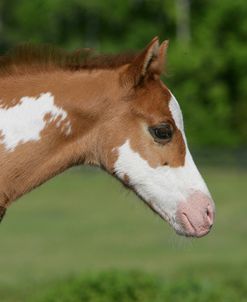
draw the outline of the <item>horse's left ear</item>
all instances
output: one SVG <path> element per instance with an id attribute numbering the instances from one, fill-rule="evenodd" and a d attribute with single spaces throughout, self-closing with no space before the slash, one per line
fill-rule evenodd
<path id="1" fill-rule="evenodd" d="M 166 55 L 166 51 L 168 46 L 168 40 L 164 41 L 159 47 L 159 42 L 158 37 L 155 37 L 141 53 L 136 56 L 129 66 L 127 70 L 126 78 L 127 82 L 131 82 L 131 86 L 137 86 L 143 82 L 144 80 L 149 78 L 158 79 L 162 73 Z"/>
<path id="2" fill-rule="evenodd" d="M 159 52 L 157 61 L 153 63 L 154 65 L 156 64 L 157 66 L 156 69 L 157 67 L 156 71 L 159 76 L 162 74 L 166 61 L 166 56 L 169 43 L 169 40 L 166 40 L 162 42 L 162 43 L 159 47 Z"/>
<path id="3" fill-rule="evenodd" d="M 163 71 L 165 65 L 166 57 L 167 50 L 169 41 L 167 40 L 166 40 L 162 42 L 162 43 L 159 47 L 157 54 L 153 56 L 146 70 L 146 76 L 152 77 L 156 79 L 158 79 L 161 75 Z"/>

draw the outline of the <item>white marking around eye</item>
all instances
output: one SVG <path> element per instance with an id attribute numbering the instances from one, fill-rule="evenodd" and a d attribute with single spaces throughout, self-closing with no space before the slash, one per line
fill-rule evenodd
<path id="1" fill-rule="evenodd" d="M 67 118 L 67 112 L 54 104 L 54 96 L 49 92 L 47 93 L 43 93 L 39 96 L 35 98 L 26 96 L 21 98 L 18 104 L 12 107 L 6 108 L 0 105 L 0 143 L 4 144 L 6 150 L 13 151 L 20 144 L 32 141 L 38 141 L 40 138 L 40 133 L 46 126 L 48 124 L 56 120 L 56 127 L 60 127 L 62 122 Z M 65 134 L 67 135 L 71 133 L 71 126 L 68 120 L 65 125 Z M 45 121 L 44 117 L 48 114 L 50 115 L 49 119 Z"/>

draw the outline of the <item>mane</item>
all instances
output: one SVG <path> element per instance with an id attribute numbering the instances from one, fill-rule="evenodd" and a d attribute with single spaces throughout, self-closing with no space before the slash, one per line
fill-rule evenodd
<path id="1" fill-rule="evenodd" d="M 0 76 L 6 75 L 30 73 L 46 71 L 59 69 L 62 70 L 66 70 L 75 71 L 83 69 L 89 70 L 98 69 L 113 69 L 132 62 L 136 55 L 135 53 L 125 53 L 113 55 L 111 54 L 95 54 L 92 49 L 85 48 L 70 52 L 54 46 L 46 44 L 37 45 L 27 44 L 23 44 L 12 49 L 0 57 Z"/>

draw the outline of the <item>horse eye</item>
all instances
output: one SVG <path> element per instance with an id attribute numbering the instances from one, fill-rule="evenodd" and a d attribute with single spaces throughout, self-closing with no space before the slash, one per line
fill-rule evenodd
<path id="1" fill-rule="evenodd" d="M 171 140 L 173 134 L 173 130 L 171 125 L 167 123 L 164 123 L 157 126 L 151 127 L 149 127 L 149 131 L 150 133 L 153 137 L 155 141 L 163 143 L 163 142 L 167 142 Z"/>

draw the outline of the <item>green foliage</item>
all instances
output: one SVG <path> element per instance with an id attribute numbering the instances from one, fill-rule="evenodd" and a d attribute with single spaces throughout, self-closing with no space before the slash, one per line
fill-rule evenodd
<path id="1" fill-rule="evenodd" d="M 139 273 L 110 272 L 108 273 L 103 273 L 94 276 L 83 278 L 77 278 L 66 280 L 53 288 L 41 299 L 41 301 L 52 302 L 79 302 L 83 301 L 102 302 L 111 302 L 116 301 L 121 302 L 144 301 L 142 302 L 153 301 L 159 295 L 159 291 L 161 288 L 161 284 L 158 280 L 151 276 Z"/>
<path id="2" fill-rule="evenodd" d="M 72 278 L 62 281 L 58 284 L 51 286 L 47 292 L 39 298 L 35 298 L 34 301 L 39 302 L 130 302 L 162 302 L 166 301 L 187 302 L 222 302 L 245 301 L 246 293 L 246 280 L 239 281 L 235 282 L 231 279 L 226 279 L 220 284 L 216 282 L 190 276 L 179 277 L 175 280 L 165 280 L 161 276 L 138 272 L 129 272 L 112 271 L 98 274 L 93 276 L 81 278 Z"/>
<path id="3" fill-rule="evenodd" d="M 182 45 L 174 47 L 170 52 L 171 66 L 175 71 L 171 83 L 178 92 L 179 98 L 183 105 L 183 110 L 186 117 L 188 132 L 194 144 L 205 145 L 218 145 L 235 146 L 239 144 L 246 144 L 247 140 L 247 116 L 246 103 L 247 79 L 246 74 L 247 62 L 246 58 L 247 48 L 243 36 L 247 35 L 247 22 L 245 16 L 247 12 L 247 6 L 245 2 L 240 0 L 234 2 L 228 0 L 224 1 L 209 1 L 207 5 L 204 4 L 203 12 L 198 11 L 198 7 L 192 5 L 192 42 L 190 48 L 184 50 L 184 56 L 181 51 Z M 232 24 L 232 20 L 236 20 L 236 23 Z"/>
<path id="4" fill-rule="evenodd" d="M 247 61 L 246 57 L 247 49 L 246 39 L 247 33 L 247 0 L 201 1 L 190 0 L 191 10 L 190 16 L 191 38 L 190 43 L 185 43 L 176 37 L 176 1 L 163 0 L 121 1 L 108 0 L 104 1 L 96 0 L 86 1 L 70 0 L 2 0 L 0 4 L 0 47 L 2 51 L 20 42 L 26 41 L 54 43 L 69 49 L 86 46 L 93 47 L 106 52 L 116 52 L 128 49 L 139 49 L 145 46 L 153 36 L 159 35 L 161 39 L 170 39 L 171 44 L 169 52 L 168 69 L 169 77 L 164 79 L 177 97 L 182 106 L 189 140 L 194 146 L 236 146 L 247 145 Z"/>

